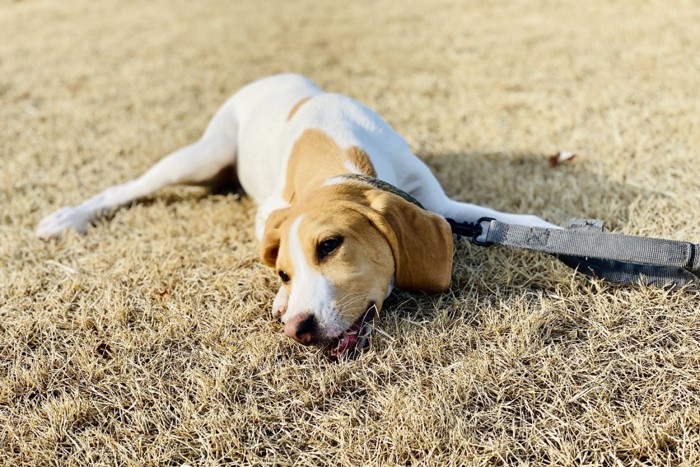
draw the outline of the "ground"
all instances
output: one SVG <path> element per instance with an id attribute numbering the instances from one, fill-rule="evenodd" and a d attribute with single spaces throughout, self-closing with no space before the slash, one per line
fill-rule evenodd
<path id="1" fill-rule="evenodd" d="M 613 231 L 700 241 L 700 53 L 700 5 L 690 1 L 420 1 L 360 0 L 352 2 L 270 1 L 0 0 L 0 465 L 220 465 L 224 464 L 315 465 L 700 465 L 700 295 L 696 289 L 673 290 L 612 286 L 574 274 L 548 257 L 503 249 L 481 249 L 458 241 L 451 290 L 438 296 L 396 292 L 379 318 L 371 348 L 357 360 L 330 364 L 321 352 L 294 344 L 269 315 L 278 279 L 258 261 L 253 231 L 253 202 L 233 194 L 211 194 L 196 188 L 166 189 L 97 223 L 86 236 L 71 234 L 51 243 L 37 240 L 32 231 L 39 218 L 64 205 L 77 203 L 107 186 L 138 175 L 162 155 L 197 138 L 220 103 L 245 82 L 279 71 L 301 71 L 329 90 L 353 96 L 383 114 L 436 173 L 451 196 L 504 210 L 535 213 L 562 225 L 571 217 L 602 218 Z M 550 169 L 546 157 L 563 149 L 579 154 L 573 163 Z"/>

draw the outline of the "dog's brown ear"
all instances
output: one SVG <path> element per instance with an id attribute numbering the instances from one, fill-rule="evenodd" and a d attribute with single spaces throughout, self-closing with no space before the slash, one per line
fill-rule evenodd
<path id="1" fill-rule="evenodd" d="M 451 279 L 453 248 L 453 239 L 450 226 L 444 218 L 420 207 L 395 194 L 381 190 L 371 190 L 366 193 L 370 206 L 369 219 L 388 241 L 395 260 L 395 283 L 397 287 L 409 290 L 420 290 L 433 293 L 442 292 L 449 287 Z"/>
<path id="2" fill-rule="evenodd" d="M 288 217 L 290 209 L 286 208 L 272 211 L 266 221 L 265 228 L 261 242 L 260 249 L 260 257 L 264 264 L 273 268 L 275 267 L 279 249 L 281 236 L 281 226 Z"/>

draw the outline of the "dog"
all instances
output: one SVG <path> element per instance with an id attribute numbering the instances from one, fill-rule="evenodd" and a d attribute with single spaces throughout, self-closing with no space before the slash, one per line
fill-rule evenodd
<path id="1" fill-rule="evenodd" d="M 375 112 L 348 96 L 325 92 L 305 76 L 287 73 L 260 79 L 241 88 L 214 114 L 201 139 L 164 157 L 138 178 L 106 189 L 76 206 L 62 208 L 40 221 L 35 232 L 42 240 L 56 237 L 68 228 L 84 233 L 94 219 L 117 208 L 173 184 L 216 185 L 227 176 L 258 203 L 254 232 L 260 243 L 260 257 L 265 264 L 274 269 L 282 282 L 272 305 L 273 315 L 282 319 L 286 335 L 304 345 L 320 345 L 346 353 L 357 349 L 359 332 L 382 306 L 394 287 L 431 293 L 444 292 L 450 285 L 454 239 L 446 218 L 472 223 L 484 217 L 530 226 L 556 227 L 536 216 L 503 213 L 484 207 L 450 199 L 428 167 L 413 154 L 405 140 Z M 372 182 L 377 180 L 403 190 L 423 206 L 417 205 L 396 192 Z"/>

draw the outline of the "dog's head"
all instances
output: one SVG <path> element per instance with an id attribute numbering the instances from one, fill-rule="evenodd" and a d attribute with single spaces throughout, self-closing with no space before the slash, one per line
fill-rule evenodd
<path id="1" fill-rule="evenodd" d="M 357 340 L 342 337 L 358 332 L 368 315 L 379 310 L 394 285 L 402 289 L 443 292 L 450 284 L 453 245 L 450 226 L 442 217 L 421 208 L 397 195 L 360 182 L 347 182 L 326 185 L 295 201 L 292 207 L 275 211 L 268 217 L 261 247 L 262 260 L 277 271 L 283 285 L 275 304 L 285 326 L 285 334 L 304 344 L 335 346 L 342 342 L 344 352 L 351 350 Z"/>

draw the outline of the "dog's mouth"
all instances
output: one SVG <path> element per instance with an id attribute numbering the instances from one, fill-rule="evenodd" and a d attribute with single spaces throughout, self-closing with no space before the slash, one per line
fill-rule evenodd
<path id="1" fill-rule="evenodd" d="M 350 357 L 354 356 L 369 345 L 369 340 L 372 330 L 372 323 L 377 311 L 377 307 L 375 303 L 371 302 L 366 310 L 346 331 L 336 338 L 330 341 L 326 348 L 329 358 L 336 360 L 342 357 Z"/>

